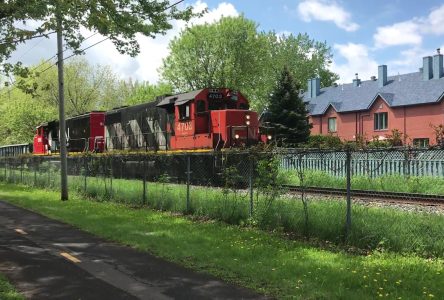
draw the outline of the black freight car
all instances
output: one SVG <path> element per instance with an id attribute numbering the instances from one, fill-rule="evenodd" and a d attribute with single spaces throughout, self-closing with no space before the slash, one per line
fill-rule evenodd
<path id="1" fill-rule="evenodd" d="M 169 143 L 169 135 L 167 132 L 167 123 L 171 118 L 164 109 L 156 107 L 161 99 L 155 101 L 133 106 L 116 108 L 107 112 L 105 118 L 105 136 L 106 148 L 108 151 L 115 150 L 167 150 Z"/>

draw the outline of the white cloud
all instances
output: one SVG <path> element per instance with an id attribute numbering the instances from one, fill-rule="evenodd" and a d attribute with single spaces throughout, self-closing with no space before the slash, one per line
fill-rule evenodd
<path id="1" fill-rule="evenodd" d="M 402 45 L 420 45 L 422 42 L 422 38 L 419 32 L 419 26 L 416 22 L 412 21 L 407 21 L 405 22 L 397 23 L 389 26 L 379 27 L 378 26 L 377 31 L 374 36 L 375 48 L 381 48 L 389 46 Z"/>
<path id="2" fill-rule="evenodd" d="M 125 78 L 132 77 L 130 78 L 153 82 L 157 82 L 159 79 L 158 69 L 162 66 L 162 59 L 169 55 L 168 45 L 171 39 L 178 35 L 187 25 L 184 21 L 175 21 L 171 30 L 164 36 L 159 36 L 153 39 L 140 35 L 137 37 L 140 44 L 140 53 L 137 57 L 133 58 L 119 54 L 112 44 L 109 40 L 99 47 L 92 48 L 93 52 L 86 55 L 91 62 L 89 57 L 94 55 L 94 59 L 99 63 L 111 65 L 115 71 Z M 223 17 L 232 16 L 238 16 L 239 14 L 235 8 L 231 3 L 221 2 L 216 8 L 209 10 L 203 17 L 191 19 L 188 25 L 189 26 L 215 22 L 219 20 Z M 199 0 L 192 5 L 195 11 L 198 12 L 208 8 L 208 4 Z"/>
<path id="3" fill-rule="evenodd" d="M 420 47 L 413 47 L 413 48 L 401 51 L 400 56 L 396 59 L 388 61 L 388 67 L 390 68 L 389 72 L 392 74 L 402 74 L 419 71 L 417 70 L 422 66 L 422 57 L 427 56 L 432 54 L 434 52 L 423 49 Z"/>
<path id="4" fill-rule="evenodd" d="M 200 18 L 196 18 L 190 21 L 191 24 L 196 25 L 215 22 L 219 20 L 223 17 L 234 17 L 239 15 L 239 14 L 233 4 L 227 2 L 219 3 L 218 7 L 212 10 L 209 10 L 204 16 Z M 193 6 L 195 12 L 199 12 L 208 9 L 208 5 L 200 0 L 198 0 Z M 185 23 L 181 21 L 182 25 Z"/>
<path id="5" fill-rule="evenodd" d="M 348 12 L 334 1 L 322 0 L 306 0 L 299 3 L 298 8 L 298 12 L 301 17 L 305 22 L 309 22 L 313 20 L 324 21 L 329 21 L 333 22 L 340 28 L 350 32 L 355 31 L 359 28 L 358 24 L 351 21 L 351 14 Z"/>
<path id="6" fill-rule="evenodd" d="M 428 17 L 424 23 L 425 23 L 422 29 L 425 33 L 430 33 L 438 35 L 440 35 L 444 34 L 444 3 L 443 5 L 436 9 L 431 12 Z"/>
<path id="7" fill-rule="evenodd" d="M 110 65 L 114 71 L 122 78 L 129 78 L 146 81 L 155 82 L 159 81 L 159 75 L 157 71 L 162 63 L 162 59 L 168 55 L 168 43 L 185 28 L 187 24 L 182 21 L 172 21 L 173 28 L 167 32 L 164 36 L 159 35 L 154 39 L 139 35 L 136 37 L 140 45 L 140 53 L 137 57 L 133 58 L 127 55 L 121 55 L 115 48 L 111 41 L 107 40 L 86 51 L 85 57 L 90 63 L 97 64 Z M 216 7 L 210 10 L 201 18 L 193 18 L 187 26 L 208 23 L 212 23 L 218 21 L 224 16 L 238 16 L 239 14 L 234 6 L 230 3 L 226 2 L 222 2 Z M 32 50 L 33 55 L 27 54 L 23 56 L 22 61 L 27 64 L 37 64 L 41 59 L 45 59 L 56 53 L 55 42 L 55 36 L 37 45 Z M 14 62 L 34 44 L 29 42 L 19 47 L 10 60 Z M 208 9 L 207 3 L 199 0 L 192 4 L 196 12 Z M 86 47 L 95 43 L 103 39 L 103 36 L 97 34 L 86 41 L 82 48 Z M 91 35 L 91 32 L 84 30 L 82 32 L 86 37 Z M 69 53 L 64 54 L 69 56 Z"/>
<path id="8" fill-rule="evenodd" d="M 377 70 L 378 65 L 377 62 L 370 57 L 369 52 L 367 46 L 362 44 L 349 43 L 345 44 L 334 44 L 334 50 L 347 61 L 342 64 L 338 64 L 334 59 L 331 66 L 331 70 L 336 73 L 340 76 L 339 82 L 344 83 L 351 83 L 355 77 L 355 73 L 358 73 L 359 77 L 363 80 L 369 80 L 372 75 L 377 75 L 378 68 Z"/>
<path id="9" fill-rule="evenodd" d="M 397 23 L 387 26 L 378 27 L 376 32 L 373 37 L 376 48 L 381 48 L 399 45 L 413 45 L 418 46 L 422 44 L 422 36 L 425 34 L 429 34 L 440 35 L 444 34 L 444 11 L 444 5 L 441 6 L 431 11 L 427 17 L 417 18 L 402 22 Z"/>

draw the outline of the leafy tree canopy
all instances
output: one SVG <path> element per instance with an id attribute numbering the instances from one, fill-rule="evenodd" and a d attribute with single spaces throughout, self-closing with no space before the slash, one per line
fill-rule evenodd
<path id="1" fill-rule="evenodd" d="M 156 96 L 171 93 L 171 87 L 166 84 L 153 85 L 146 82 L 132 82 L 131 80 L 123 81 L 107 66 L 89 64 L 83 57 L 78 57 L 66 62 L 64 68 L 66 112 L 67 116 L 73 116 L 93 110 L 109 110 L 115 107 L 147 102 L 154 100 Z M 38 76 L 33 76 L 26 78 L 30 88 L 25 91 L 21 89 L 5 87 L 0 89 L 0 120 L 3 125 L 0 129 L 0 144 L 7 144 L 31 142 L 36 126 L 47 121 L 58 119 L 58 77 L 56 68 L 52 68 Z M 25 79 L 16 76 L 15 81 L 19 84 Z M 40 64 L 42 69 L 50 64 Z"/>
<path id="2" fill-rule="evenodd" d="M 258 32 L 256 23 L 247 19 L 243 16 L 223 18 L 216 23 L 193 26 L 182 31 L 180 35 L 169 43 L 170 55 L 164 59 L 161 71 L 163 79 L 172 84 L 174 89 L 181 92 L 208 87 L 225 87 L 241 90 L 249 99 L 253 108 L 260 111 L 268 105 L 269 96 L 284 66 L 288 67 L 295 80 L 301 87 L 305 87 L 307 80 L 317 75 L 321 77 L 321 86 L 328 86 L 338 79 L 337 75 L 328 70 L 332 56 L 330 47 L 324 42 L 318 42 L 312 39 L 306 34 L 279 36 L 274 32 Z"/>
<path id="3" fill-rule="evenodd" d="M 85 38 L 82 32 L 82 28 L 97 32 L 109 38 L 114 44 L 119 52 L 134 56 L 139 53 L 139 45 L 136 39 L 136 34 L 139 33 L 152 38 L 157 34 L 163 34 L 173 26 L 169 23 L 174 19 L 181 20 L 189 20 L 193 15 L 191 6 L 181 11 L 169 1 L 129 0 L 11 0 L 0 2 L 0 63 L 4 72 L 20 71 L 21 63 L 14 66 L 5 63 L 18 44 L 22 43 L 31 38 L 53 34 L 57 29 L 57 16 L 60 16 L 65 40 L 68 47 L 78 53 L 82 42 Z M 26 25 L 31 20 L 37 25 L 33 30 L 27 29 Z"/>
<path id="4" fill-rule="evenodd" d="M 126 100 L 126 105 L 132 105 L 144 103 L 149 102 L 155 100 L 157 96 L 169 95 L 173 93 L 173 89 L 171 85 L 166 83 L 152 84 L 145 82 L 140 83 L 136 82 L 134 85 L 132 92 Z"/>
<path id="5" fill-rule="evenodd" d="M 303 143 L 307 141 L 310 134 L 310 130 L 311 126 L 308 120 L 308 113 L 305 104 L 299 95 L 299 89 L 291 73 L 286 66 L 276 84 L 270 97 L 269 115 L 267 120 L 274 129 L 275 138 L 279 145 L 295 145 Z"/>
<path id="6" fill-rule="evenodd" d="M 193 26 L 182 31 L 179 37 L 174 38 L 169 45 L 171 53 L 164 61 L 161 70 L 163 77 L 179 91 L 186 91 L 209 87 L 227 87 L 245 90 L 247 86 L 247 78 L 255 79 L 259 71 L 260 61 L 265 54 L 259 51 L 264 50 L 262 40 L 257 38 L 256 24 L 252 21 L 248 20 L 242 17 L 233 17 L 223 18 L 217 23 Z"/>

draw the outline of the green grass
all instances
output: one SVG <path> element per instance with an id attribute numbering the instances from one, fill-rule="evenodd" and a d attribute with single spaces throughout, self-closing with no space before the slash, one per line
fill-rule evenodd
<path id="1" fill-rule="evenodd" d="M 380 296 L 392 299 L 416 299 L 428 297 L 439 297 L 444 295 L 444 268 L 442 259 L 428 260 L 413 256 L 403 256 L 394 254 L 377 252 L 367 256 L 357 256 L 344 253 L 321 250 L 297 241 L 293 241 L 249 227 L 230 226 L 215 221 L 195 222 L 190 219 L 144 208 L 134 209 L 119 203 L 87 201 L 74 196 L 67 202 L 61 202 L 57 192 L 34 189 L 28 187 L 0 184 L 0 197 L 12 203 L 63 221 L 102 237 L 119 242 L 200 271 L 211 273 L 228 281 L 252 288 L 260 292 L 280 298 L 321 299 L 373 299 Z"/>
<path id="2" fill-rule="evenodd" d="M 352 189 L 381 191 L 400 192 L 412 193 L 429 194 L 444 195 L 444 178 L 440 177 L 422 176 L 412 176 L 406 177 L 402 175 L 387 175 L 371 178 L 367 176 L 357 176 L 353 175 L 351 178 L 351 185 Z M 312 171 L 308 170 L 304 172 L 304 182 L 305 186 L 323 187 L 342 188 L 346 187 L 346 177 L 336 177 L 325 172 L 321 171 Z M 284 171 L 288 179 L 290 184 L 299 185 L 300 181 L 295 171 Z"/>
<path id="3" fill-rule="evenodd" d="M 308 222 L 306 227 L 302 202 L 297 198 L 290 199 L 287 194 L 275 201 L 268 208 L 262 197 L 254 198 L 254 218 L 249 218 L 249 198 L 248 191 L 232 190 L 228 191 L 219 188 L 201 187 L 191 187 L 191 201 L 188 210 L 186 204 L 186 186 L 164 182 L 156 183 L 148 182 L 145 203 L 143 203 L 143 186 L 140 180 L 113 179 L 100 177 L 88 177 L 85 185 L 84 177 L 70 177 L 70 188 L 84 197 L 100 201 L 110 201 L 133 206 L 147 205 L 155 209 L 177 213 L 188 213 L 196 217 L 221 221 L 235 225 L 251 224 L 262 229 L 289 233 L 294 237 L 301 239 L 309 238 L 314 242 L 318 241 L 332 243 L 343 248 L 355 247 L 365 251 L 379 249 L 393 252 L 414 254 L 424 257 L 437 257 L 444 258 L 444 232 L 441 227 L 444 222 L 444 215 L 402 211 L 394 209 L 371 207 L 356 204 L 352 205 L 352 228 L 350 236 L 345 241 L 345 201 L 315 200 L 308 201 Z M 49 176 L 45 173 L 33 174 L 24 172 L 23 181 L 29 185 L 45 186 L 51 188 L 59 188 L 58 176 Z M 320 172 L 314 172 L 307 175 L 309 185 L 324 185 L 333 184 L 341 180 Z M 9 176 L 11 182 L 22 182 L 21 174 L 17 171 L 15 176 Z"/>
<path id="4" fill-rule="evenodd" d="M 253 218 L 249 218 L 249 196 L 247 191 L 232 191 L 228 192 L 218 188 L 200 187 L 191 187 L 191 202 L 188 212 L 186 205 L 186 185 L 159 183 L 147 183 L 146 204 L 155 209 L 181 213 L 189 213 L 196 217 L 217 220 L 236 225 L 253 224 L 259 228 L 267 230 L 276 230 L 286 232 L 302 239 L 309 237 L 316 240 L 327 241 L 343 247 L 351 246 L 366 250 L 382 249 L 402 253 L 413 253 L 426 257 L 439 257 L 444 258 L 444 233 L 442 229 L 444 222 L 444 215 L 404 211 L 388 208 L 369 207 L 357 204 L 352 205 L 352 228 L 350 236 L 344 241 L 346 201 L 318 200 L 312 200 L 308 202 L 308 226 L 306 227 L 302 202 L 297 198 L 290 199 L 285 195 L 268 206 L 262 197 L 254 198 L 254 213 Z M 112 192 L 110 180 L 101 178 L 89 178 L 85 192 L 83 177 L 72 178 L 72 188 L 87 197 L 99 200 L 107 199 L 115 202 L 133 205 L 142 205 L 143 186 L 141 181 L 116 179 L 112 180 Z"/>
<path id="5" fill-rule="evenodd" d="M 5 276 L 0 273 L 0 299 L 3 300 L 19 300 L 26 299 L 21 295 L 19 294 L 9 282 Z"/>

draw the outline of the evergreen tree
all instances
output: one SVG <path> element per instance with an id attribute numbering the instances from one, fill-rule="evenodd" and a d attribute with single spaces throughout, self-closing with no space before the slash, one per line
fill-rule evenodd
<path id="1" fill-rule="evenodd" d="M 308 120 L 308 112 L 302 99 L 299 95 L 299 89 L 295 82 L 295 81 L 288 68 L 284 67 L 280 77 L 275 86 L 273 92 L 270 96 L 269 101 L 269 114 L 267 118 L 274 130 L 275 139 L 279 145 L 293 146 L 307 141 L 310 134 L 310 129 L 312 126 Z"/>

